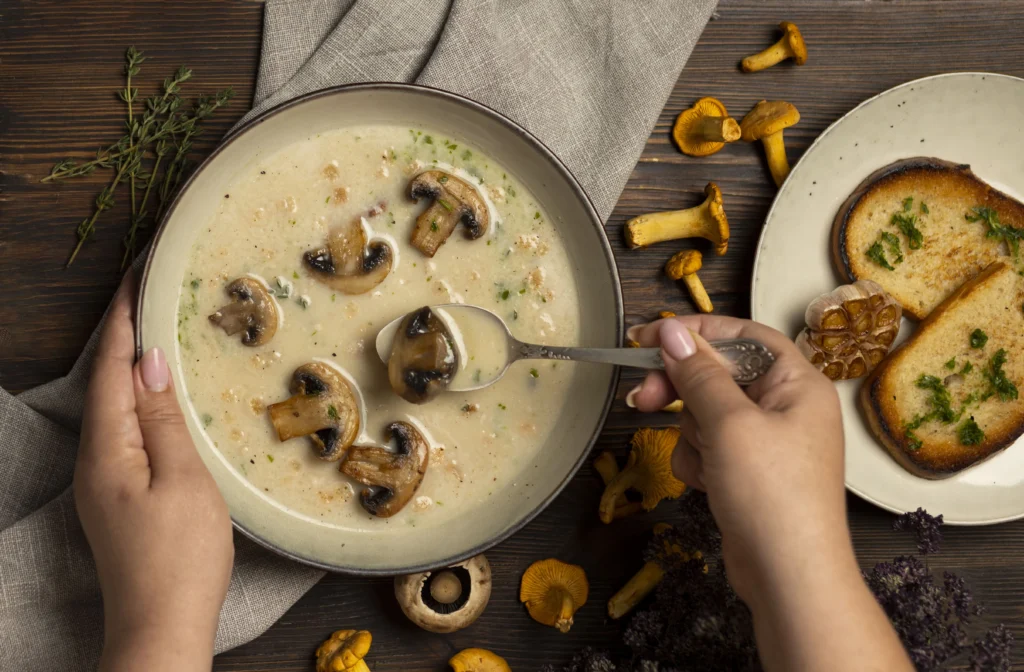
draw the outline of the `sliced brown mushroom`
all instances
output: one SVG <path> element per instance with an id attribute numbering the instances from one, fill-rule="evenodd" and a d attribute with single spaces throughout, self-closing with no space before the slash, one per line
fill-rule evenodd
<path id="1" fill-rule="evenodd" d="M 443 321 L 428 307 L 424 307 L 407 315 L 400 325 L 394 339 L 388 365 L 389 381 L 394 392 L 411 403 L 422 404 L 432 399 L 447 388 L 458 369 L 458 357 L 451 335 Z"/>
<path id="2" fill-rule="evenodd" d="M 250 277 L 241 277 L 227 285 L 226 290 L 232 301 L 209 316 L 210 322 L 221 327 L 230 337 L 241 332 L 241 341 L 244 345 L 253 347 L 266 344 L 273 338 L 278 327 L 278 308 L 267 287 L 257 279 Z"/>
<path id="3" fill-rule="evenodd" d="M 419 174 L 409 183 L 409 194 L 412 199 L 428 198 L 433 202 L 417 219 L 411 241 L 413 246 L 427 256 L 432 257 L 445 242 L 460 222 L 465 226 L 465 236 L 470 239 L 478 239 L 486 233 L 491 222 L 486 204 L 480 194 L 468 183 L 455 175 L 439 170 L 430 170 Z"/>
<path id="4" fill-rule="evenodd" d="M 350 384 L 342 374 L 329 365 L 322 362 L 312 362 L 298 367 L 293 374 L 290 389 L 293 396 L 282 402 L 270 405 L 267 409 L 280 441 L 284 441 L 301 436 L 309 436 L 318 457 L 326 461 L 335 461 L 342 457 L 355 440 L 360 428 L 360 410 L 357 398 Z"/>
<path id="5" fill-rule="evenodd" d="M 340 292 L 352 295 L 366 293 L 381 283 L 391 271 L 395 253 L 385 241 L 377 240 L 368 242 L 361 218 L 355 218 L 346 224 L 335 227 L 329 232 L 325 247 L 305 252 L 303 260 L 306 266 L 319 281 Z"/>
<path id="6" fill-rule="evenodd" d="M 362 491 L 360 497 L 362 505 L 366 511 L 375 516 L 386 518 L 398 513 L 413 497 L 424 476 L 429 461 L 429 444 L 420 432 L 411 424 L 399 421 L 389 424 L 385 431 L 385 438 L 395 443 L 396 450 L 392 451 L 384 448 L 355 446 L 350 449 L 347 459 L 341 464 L 340 471 L 367 487 Z"/>

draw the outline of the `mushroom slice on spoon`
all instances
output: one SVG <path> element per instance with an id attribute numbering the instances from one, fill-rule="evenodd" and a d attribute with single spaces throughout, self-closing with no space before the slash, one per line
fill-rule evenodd
<path id="1" fill-rule="evenodd" d="M 460 222 L 465 226 L 466 238 L 478 239 L 486 233 L 490 225 L 489 212 L 482 196 L 466 181 L 450 173 L 439 170 L 430 170 L 419 174 L 409 183 L 409 194 L 412 199 L 428 198 L 432 201 L 429 207 L 417 218 L 411 241 L 412 245 L 428 257 L 433 257 L 437 251 L 446 241 Z"/>
<path id="2" fill-rule="evenodd" d="M 349 383 L 341 373 L 323 362 L 312 362 L 298 367 L 293 374 L 290 389 L 293 396 L 286 400 L 267 407 L 280 442 L 301 436 L 309 436 L 319 459 L 327 461 L 335 461 L 341 458 L 357 437 L 360 426 L 360 410 L 357 398 Z"/>
<path id="3" fill-rule="evenodd" d="M 332 228 L 329 233 L 324 247 L 306 252 L 303 259 L 305 265 L 317 279 L 333 289 L 343 293 L 353 295 L 366 293 L 381 283 L 389 274 L 393 265 L 394 253 L 389 244 L 381 240 L 367 241 L 366 231 L 361 218 L 354 218 L 346 224 Z"/>
<path id="4" fill-rule="evenodd" d="M 423 435 L 411 424 L 399 421 L 386 426 L 385 436 L 388 441 L 394 441 L 397 448 L 393 451 L 378 447 L 352 447 L 340 468 L 343 473 L 368 487 L 361 492 L 360 498 L 363 508 L 374 516 L 386 518 L 398 513 L 412 498 L 420 484 L 427 468 L 429 457 L 429 444 Z"/>
<path id="5" fill-rule="evenodd" d="M 429 401 L 447 388 L 458 369 L 458 357 L 452 336 L 444 322 L 428 307 L 424 307 L 407 315 L 401 323 L 395 335 L 388 364 L 389 381 L 394 392 L 411 403 L 420 404 Z"/>
<path id="6" fill-rule="evenodd" d="M 230 337 L 241 332 L 241 341 L 244 345 L 252 347 L 264 345 L 270 341 L 276 333 L 279 319 L 277 306 L 266 286 L 257 279 L 250 277 L 241 277 L 227 285 L 226 290 L 232 301 L 209 316 L 210 322 L 221 327 Z"/>

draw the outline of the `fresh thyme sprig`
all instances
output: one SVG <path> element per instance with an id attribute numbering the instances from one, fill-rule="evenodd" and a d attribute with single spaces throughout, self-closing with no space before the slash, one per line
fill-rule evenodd
<path id="1" fill-rule="evenodd" d="M 192 145 L 192 139 L 202 133 L 200 123 L 212 115 L 218 108 L 227 104 L 233 96 L 233 90 L 229 88 L 211 96 L 198 96 L 192 115 L 181 113 L 175 123 L 179 129 L 175 135 L 174 156 L 165 168 L 162 185 L 158 188 L 159 203 L 154 221 L 159 221 L 165 207 L 187 170 L 187 157 Z M 129 231 L 125 238 L 125 254 L 122 261 L 122 271 L 134 255 L 138 230 L 143 227 L 146 214 L 146 206 L 162 161 L 172 151 L 168 138 L 162 138 L 156 142 L 154 151 L 155 159 L 152 169 L 149 173 L 146 186 L 138 213 L 133 216 Z"/>
<path id="2" fill-rule="evenodd" d="M 140 113 L 135 110 L 139 90 L 132 85 L 147 57 L 132 46 L 125 53 L 125 86 L 117 95 L 127 106 L 126 134 L 115 143 L 96 152 L 96 158 L 82 163 L 69 159 L 57 162 L 43 183 L 92 174 L 98 168 L 111 169 L 115 172 L 109 184 L 103 188 L 95 200 L 93 213 L 76 227 L 78 241 L 67 263 L 73 263 L 85 242 L 93 233 L 99 216 L 113 207 L 115 193 L 120 184 L 128 183 L 131 205 L 130 228 L 124 239 L 125 251 L 121 268 L 126 266 L 134 254 L 139 230 L 147 225 L 147 204 L 154 191 L 159 198 L 157 219 L 187 171 L 187 158 L 193 139 L 201 133 L 201 123 L 229 101 L 233 94 L 230 88 L 211 96 L 199 96 L 191 113 L 180 111 L 184 103 L 181 94 L 181 85 L 192 77 L 192 71 L 182 65 L 171 77 L 164 79 L 160 93 L 147 99 Z M 153 161 L 148 171 L 143 166 L 149 160 Z M 163 163 L 164 172 L 161 181 L 160 170 Z M 142 192 L 141 200 L 137 198 L 137 190 Z"/>
<path id="3" fill-rule="evenodd" d="M 111 168 L 126 155 L 137 151 L 137 145 L 150 143 L 172 135 L 178 130 L 173 124 L 171 119 L 164 116 L 173 114 L 181 106 L 181 99 L 177 96 L 181 84 L 191 78 L 193 71 L 181 66 L 173 77 L 163 80 L 163 95 L 150 97 L 146 100 L 145 111 L 133 134 L 128 134 L 115 143 L 104 149 L 97 150 L 96 159 L 80 164 L 73 160 L 66 159 L 57 163 L 43 182 L 65 179 L 91 174 L 96 168 Z M 152 128 L 157 122 L 161 122 L 158 128 Z"/>
<path id="4" fill-rule="evenodd" d="M 126 126 L 129 138 L 129 150 L 134 149 L 134 140 L 137 133 L 137 126 L 134 116 L 134 102 L 138 94 L 138 89 L 132 87 L 132 77 L 138 75 L 141 69 L 141 64 L 147 59 L 132 45 L 126 52 L 126 62 L 125 66 L 126 86 L 119 94 L 122 101 L 126 103 L 128 116 Z M 133 217 L 137 214 L 135 191 L 135 181 L 136 175 L 134 171 L 130 176 L 131 204 Z"/>

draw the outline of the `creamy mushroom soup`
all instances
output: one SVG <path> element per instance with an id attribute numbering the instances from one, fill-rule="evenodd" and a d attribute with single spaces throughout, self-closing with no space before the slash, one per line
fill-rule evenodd
<path id="1" fill-rule="evenodd" d="M 397 317 L 423 306 L 463 302 L 483 306 L 503 317 L 518 340 L 567 346 L 580 342 L 577 290 L 563 242 L 542 208 L 511 174 L 473 148 L 427 130 L 372 125 L 313 136 L 257 163 L 235 179 L 190 253 L 178 310 L 178 344 L 188 399 L 213 445 L 244 480 L 294 514 L 330 526 L 371 530 L 383 525 L 438 524 L 471 511 L 508 486 L 531 489 L 536 458 L 566 404 L 575 364 L 519 361 L 492 387 L 470 393 L 443 393 L 428 403 L 415 406 L 396 395 L 389 386 L 387 367 L 378 358 L 373 344 L 379 329 Z M 295 370 L 309 364 L 329 378 L 351 380 L 362 418 L 355 446 L 385 446 L 385 428 L 397 420 L 418 428 L 430 445 L 428 468 L 412 499 L 391 518 L 374 517 L 359 503 L 362 486 L 339 471 L 340 461 L 319 460 L 308 435 L 280 442 L 266 407 L 290 398 Z M 413 179 L 435 169 L 456 177 L 480 199 L 476 215 L 490 219 L 486 232 L 459 224 L 431 258 L 410 244 L 417 219 L 423 212 L 450 212 L 443 198 L 411 200 L 408 187 Z M 365 234 L 368 251 L 354 264 L 316 252 Z M 485 355 L 477 365 L 474 353 L 486 346 L 477 334 L 465 333 L 469 361 L 460 363 L 460 376 L 485 376 Z M 236 303 L 249 295 L 254 303 L 265 303 L 262 289 L 270 296 L 272 310 L 240 309 Z M 381 248 L 390 248 L 390 270 L 381 274 Z M 425 232 L 430 248 L 439 242 L 428 217 Z M 249 281 L 231 285 L 243 277 L 260 283 L 255 293 Z M 352 273 L 340 281 L 327 275 Z"/>

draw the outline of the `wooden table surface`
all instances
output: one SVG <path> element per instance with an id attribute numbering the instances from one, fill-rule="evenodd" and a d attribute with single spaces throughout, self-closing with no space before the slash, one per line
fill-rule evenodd
<path id="1" fill-rule="evenodd" d="M 99 319 L 117 283 L 127 208 L 123 201 L 101 221 L 98 232 L 69 271 L 62 268 L 74 242 L 73 229 L 88 212 L 105 176 L 55 184 L 39 184 L 55 161 L 70 154 L 83 156 L 121 134 L 122 108 L 112 93 L 121 86 L 123 49 L 132 43 L 148 54 L 141 86 L 150 87 L 182 63 L 196 69 L 193 92 L 233 86 L 239 95 L 197 144 L 196 158 L 207 152 L 249 105 L 258 64 L 262 5 L 244 0 L 217 1 L 6 0 L 0 19 L 0 273 L 4 290 L 0 306 L 0 385 L 12 391 L 24 390 L 66 373 Z M 824 0 L 782 3 L 757 0 L 723 0 L 680 78 L 606 229 L 620 266 L 626 308 L 631 321 L 649 318 L 661 309 L 693 311 L 681 288 L 660 273 L 672 244 L 638 253 L 624 249 L 620 228 L 626 219 L 646 211 L 687 207 L 698 202 L 705 182 L 715 180 L 722 188 L 733 233 L 727 257 L 707 258 L 702 277 L 719 313 L 748 316 L 750 273 L 760 226 L 775 193 L 760 148 L 740 143 L 701 161 L 680 155 L 667 136 L 673 118 L 699 96 L 714 95 L 739 117 L 761 98 L 784 99 L 798 106 L 803 120 L 785 134 L 792 162 L 823 129 L 863 99 L 907 80 L 948 71 L 981 70 L 1024 76 L 1024 3 L 1002 1 L 833 2 Z M 565 661 L 578 647 L 618 643 L 618 626 L 604 618 L 604 602 L 640 564 L 640 548 L 653 521 L 673 517 L 674 506 L 665 503 L 653 514 L 603 527 L 596 519 L 599 479 L 588 465 L 549 509 L 511 539 L 488 553 L 496 575 L 492 603 L 477 625 L 451 636 L 430 635 L 408 624 L 393 601 L 390 581 L 327 576 L 261 638 L 216 658 L 216 670 L 313 670 L 312 652 L 323 637 L 340 626 L 367 628 L 375 634 L 370 666 L 377 672 L 440 671 L 449 655 L 466 646 L 489 647 L 507 658 L 514 670 L 533 670 L 550 661 Z M 947 528 L 945 550 L 930 561 L 935 570 L 951 569 L 965 576 L 988 609 L 985 623 L 1007 622 L 1019 640 L 1024 637 L 1024 522 L 981 528 Z M 530 562 L 550 555 L 586 566 L 592 583 L 591 599 L 568 636 L 532 623 L 515 599 L 519 575 Z M 910 541 L 890 531 L 892 516 L 850 496 L 850 522 L 860 562 L 867 566 L 910 550 Z M 810 46 L 810 62 L 801 68 L 785 65 L 752 76 L 739 73 L 736 62 L 775 40 L 775 24 L 784 19 L 799 23 Z M 641 421 L 621 400 L 639 378 L 626 374 L 599 447 L 624 452 L 627 439 Z M 1017 646 L 1015 661 L 1024 670 L 1024 646 Z"/>

